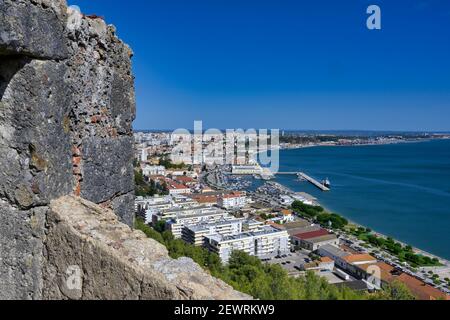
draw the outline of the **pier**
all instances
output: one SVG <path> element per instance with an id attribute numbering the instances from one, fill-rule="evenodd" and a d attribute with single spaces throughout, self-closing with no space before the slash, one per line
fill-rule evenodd
<path id="1" fill-rule="evenodd" d="M 298 177 L 303 179 L 309 182 L 318 188 L 323 191 L 330 191 L 330 188 L 327 187 L 318 181 L 302 172 L 279 172 L 276 174 L 281 175 L 297 175 Z"/>

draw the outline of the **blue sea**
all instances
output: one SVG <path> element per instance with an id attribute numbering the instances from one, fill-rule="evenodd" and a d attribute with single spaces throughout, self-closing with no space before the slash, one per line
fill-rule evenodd
<path id="1" fill-rule="evenodd" d="M 296 191 L 303 191 L 315 196 L 322 205 L 332 211 L 338 213 L 355 222 L 371 228 L 376 231 L 392 237 L 439 256 L 450 259 L 450 140 L 434 140 L 423 142 L 368 146 L 330 147 L 315 147 L 280 151 L 280 171 L 302 171 L 320 181 L 328 177 L 332 184 L 332 191 L 323 192 L 307 182 L 298 181 L 295 176 L 277 176 L 276 181 Z"/>

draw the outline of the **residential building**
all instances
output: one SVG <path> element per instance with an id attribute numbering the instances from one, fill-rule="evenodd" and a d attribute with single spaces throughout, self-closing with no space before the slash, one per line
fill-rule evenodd
<path id="1" fill-rule="evenodd" d="M 147 165 L 143 167 L 142 170 L 144 176 L 157 176 L 155 175 L 165 176 L 166 174 L 166 170 L 164 166 L 153 166 Z"/>
<path id="2" fill-rule="evenodd" d="M 282 209 L 280 213 L 283 221 L 283 223 L 287 223 L 294 222 L 295 220 L 295 216 L 292 210 L 286 209 Z"/>
<path id="3" fill-rule="evenodd" d="M 217 253 L 225 264 L 227 263 L 233 251 L 238 250 L 243 251 L 250 255 L 256 256 L 261 259 L 274 256 L 288 253 L 290 250 L 289 236 L 287 232 L 283 230 L 278 230 L 269 226 L 263 226 L 260 230 L 252 232 L 246 232 L 235 235 L 227 236 L 215 235 L 207 236 L 205 237 L 206 247 L 213 252 Z"/>
<path id="4" fill-rule="evenodd" d="M 138 207 L 145 210 L 146 221 L 147 225 L 153 222 L 153 216 L 157 216 L 161 212 L 171 212 L 171 210 L 179 211 L 185 209 L 194 208 L 199 206 L 199 204 L 193 200 L 189 198 L 182 195 L 169 195 L 165 196 L 156 196 L 138 200 L 136 203 Z"/>
<path id="5" fill-rule="evenodd" d="M 182 238 L 182 231 L 185 226 L 196 225 L 204 223 L 213 223 L 225 220 L 230 220 L 234 218 L 226 212 L 217 208 L 209 208 L 208 210 L 204 210 L 195 212 L 190 214 L 184 214 L 182 210 L 177 214 L 169 219 L 166 223 L 166 229 L 170 231 L 175 238 Z"/>
<path id="6" fill-rule="evenodd" d="M 204 204 L 218 205 L 218 195 L 214 193 L 215 194 L 205 194 L 201 193 L 199 194 L 193 194 L 189 195 L 192 199 L 199 203 Z"/>
<path id="7" fill-rule="evenodd" d="M 193 178 L 189 176 L 183 175 L 179 176 L 174 176 L 173 179 L 174 180 L 189 187 L 192 187 L 196 185 L 197 183 L 197 181 Z"/>
<path id="8" fill-rule="evenodd" d="M 218 204 L 219 206 L 226 209 L 236 209 L 243 208 L 247 203 L 247 198 L 245 194 L 241 192 L 235 192 L 228 194 L 224 194 L 220 196 L 219 195 Z"/>
<path id="9" fill-rule="evenodd" d="M 204 240 L 205 236 L 217 234 L 225 236 L 238 234 L 242 232 L 243 219 L 224 219 L 217 222 L 211 223 L 204 223 L 192 225 L 185 225 L 182 231 L 182 239 L 188 243 L 192 244 L 196 246 L 203 246 L 205 241 Z"/>
<path id="10" fill-rule="evenodd" d="M 183 194 L 187 194 L 191 193 L 191 189 L 188 186 L 181 184 L 169 179 L 166 180 L 167 184 L 167 188 L 169 192 L 170 195 Z"/>
<path id="11" fill-rule="evenodd" d="M 192 216 L 204 214 L 216 214 L 228 215 L 227 211 L 205 204 L 194 204 L 196 205 L 191 205 L 184 207 L 177 205 L 171 207 L 167 209 L 158 210 L 156 213 L 156 221 L 163 220 L 168 220 L 181 217 L 188 216 Z"/>
<path id="12" fill-rule="evenodd" d="M 246 220 L 243 224 L 243 230 L 247 232 L 252 232 L 256 231 L 260 229 L 264 226 L 264 223 L 253 219 L 248 219 L 250 220 Z"/>

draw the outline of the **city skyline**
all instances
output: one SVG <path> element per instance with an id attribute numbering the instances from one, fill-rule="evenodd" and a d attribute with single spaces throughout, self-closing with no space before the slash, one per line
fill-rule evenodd
<path id="1" fill-rule="evenodd" d="M 185 3 L 180 2 L 134 1 L 132 6 L 112 6 L 103 1 L 72 0 L 68 3 L 80 6 L 83 12 L 104 16 L 106 21 L 117 26 L 119 36 L 134 49 L 133 67 L 136 78 L 137 117 L 134 126 L 138 130 L 154 129 L 191 128 L 194 120 L 202 120 L 209 128 L 269 128 L 314 130 L 449 131 L 450 126 L 446 120 L 450 115 L 450 62 L 447 58 L 450 54 L 450 41 L 448 31 L 450 24 L 450 5 L 444 1 L 378 1 L 382 15 L 382 30 L 370 30 L 366 29 L 366 10 L 371 1 L 357 1 L 336 4 L 331 1 L 321 1 L 311 4 L 265 2 L 256 4 L 232 2 L 223 3 L 200 1 Z"/>

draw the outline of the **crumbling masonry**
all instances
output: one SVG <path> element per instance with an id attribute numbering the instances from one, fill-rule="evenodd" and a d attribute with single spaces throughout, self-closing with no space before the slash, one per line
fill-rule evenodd
<path id="1" fill-rule="evenodd" d="M 247 298 L 222 282 L 209 276 L 189 259 L 171 260 L 164 247 L 129 228 L 133 223 L 134 200 L 132 126 L 135 115 L 134 81 L 131 69 L 132 50 L 117 38 L 114 26 L 108 26 L 100 17 L 87 17 L 70 10 L 64 0 L 0 0 L 0 299 L 100 299 Z M 80 277 L 71 285 L 74 276 Z M 75 15 L 76 21 L 69 21 Z"/>

